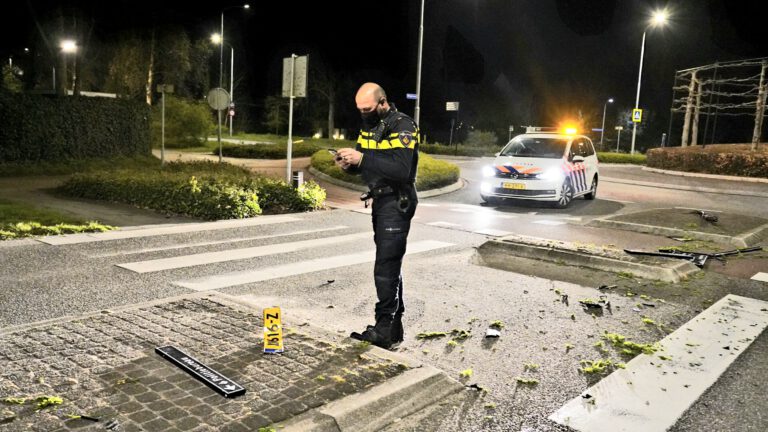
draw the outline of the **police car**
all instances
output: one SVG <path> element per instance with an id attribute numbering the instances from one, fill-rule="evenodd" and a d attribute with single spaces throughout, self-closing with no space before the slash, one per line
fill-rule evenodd
<path id="1" fill-rule="evenodd" d="M 577 134 L 575 129 L 556 130 L 551 128 L 529 127 L 525 133 L 514 138 L 498 153 L 492 165 L 483 168 L 483 181 L 481 185 L 481 199 L 491 204 L 501 199 L 522 199 L 554 202 L 557 207 L 566 208 L 575 197 L 583 196 L 589 201 L 596 197 L 599 176 L 597 156 L 591 140 L 586 136 Z"/>

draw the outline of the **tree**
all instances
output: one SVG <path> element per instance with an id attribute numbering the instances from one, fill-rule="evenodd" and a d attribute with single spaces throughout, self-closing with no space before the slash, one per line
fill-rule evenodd
<path id="1" fill-rule="evenodd" d="M 139 98 L 146 94 L 146 67 L 149 54 L 141 37 L 135 33 L 124 33 L 113 47 L 113 56 L 109 63 L 107 80 L 105 85 L 107 90 L 129 98 Z"/>
<path id="2" fill-rule="evenodd" d="M 6 64 L 2 68 L 2 82 L 0 82 L 0 88 L 7 90 L 14 93 L 18 93 L 22 91 L 23 86 L 21 81 L 18 75 L 19 71 L 20 71 L 18 67 Z"/>
<path id="3" fill-rule="evenodd" d="M 311 65 L 309 68 L 309 81 L 311 82 L 310 89 L 327 102 L 328 111 L 327 114 L 327 124 L 328 138 L 332 137 L 335 127 L 335 121 L 337 98 L 340 88 L 341 79 L 338 72 L 334 71 L 334 69 L 319 56 L 313 56 Z"/>
<path id="4" fill-rule="evenodd" d="M 288 99 L 278 96 L 266 96 L 264 103 L 264 125 L 270 132 L 274 130 L 275 135 L 279 135 L 280 131 L 287 125 L 288 119 Z"/>

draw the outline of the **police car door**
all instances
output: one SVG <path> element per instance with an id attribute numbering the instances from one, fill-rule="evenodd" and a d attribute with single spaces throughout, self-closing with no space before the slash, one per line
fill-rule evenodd
<path id="1" fill-rule="evenodd" d="M 584 138 L 584 148 L 585 154 L 584 154 L 586 170 L 586 187 L 591 188 L 592 179 L 597 175 L 598 167 L 598 161 L 597 156 L 592 143 L 590 139 Z"/>
<path id="2" fill-rule="evenodd" d="M 571 180 L 574 190 L 574 195 L 576 195 L 581 193 L 588 189 L 586 172 L 587 164 L 586 166 L 585 147 L 584 138 L 575 138 L 571 145 L 570 155 L 572 167 L 571 176 Z M 573 156 L 579 156 L 584 157 L 585 161 L 583 162 L 572 162 Z"/>

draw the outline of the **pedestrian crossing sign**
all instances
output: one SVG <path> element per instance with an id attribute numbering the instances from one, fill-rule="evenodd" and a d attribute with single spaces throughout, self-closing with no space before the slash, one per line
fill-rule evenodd
<path id="1" fill-rule="evenodd" d="M 635 123 L 640 123 L 642 120 L 642 109 L 633 109 L 632 116 L 632 121 Z"/>

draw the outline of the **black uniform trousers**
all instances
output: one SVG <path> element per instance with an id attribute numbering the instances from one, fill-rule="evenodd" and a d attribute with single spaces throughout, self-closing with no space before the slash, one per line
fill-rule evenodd
<path id="1" fill-rule="evenodd" d="M 410 229 L 410 225 L 416 209 L 417 202 L 415 189 L 412 189 L 410 194 L 410 206 L 406 212 L 401 212 L 399 208 L 399 202 L 397 194 L 374 198 L 372 209 L 372 219 L 376 249 L 376 257 L 374 271 L 374 279 L 377 291 L 378 302 L 375 307 L 376 322 L 385 317 L 393 319 L 402 315 L 405 309 L 403 301 L 403 284 L 401 272 L 402 262 L 406 249 L 407 237 Z"/>

